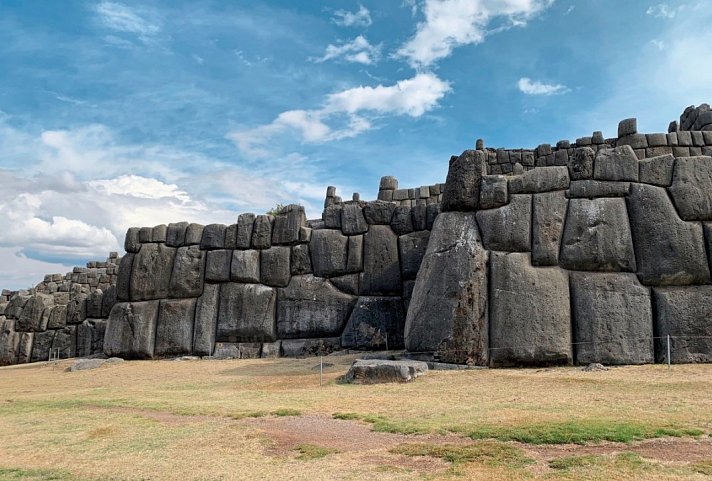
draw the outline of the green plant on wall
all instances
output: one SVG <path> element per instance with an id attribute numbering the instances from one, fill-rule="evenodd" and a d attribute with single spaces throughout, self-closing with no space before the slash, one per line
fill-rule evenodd
<path id="1" fill-rule="evenodd" d="M 268 215 L 276 216 L 283 210 L 285 206 L 283 204 L 279 203 L 265 213 Z"/>

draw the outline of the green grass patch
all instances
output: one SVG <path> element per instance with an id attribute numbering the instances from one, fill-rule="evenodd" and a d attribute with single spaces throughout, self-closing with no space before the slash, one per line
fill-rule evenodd
<path id="1" fill-rule="evenodd" d="M 533 460 L 525 456 L 522 450 L 513 446 L 494 441 L 483 441 L 470 445 L 438 444 L 403 444 L 390 450 L 391 453 L 409 456 L 427 456 L 439 458 L 449 462 L 454 465 L 468 463 L 477 463 L 495 467 L 504 466 L 511 468 L 520 468 L 532 464 Z"/>
<path id="2" fill-rule="evenodd" d="M 4 468 L 0 467 L 0 481 L 14 481 L 18 480 L 27 481 L 83 481 L 65 472 L 52 470 L 34 469 L 28 469 Z"/>
<path id="3" fill-rule="evenodd" d="M 534 425 L 503 427 L 495 426 L 479 426 L 475 428 L 459 429 L 452 429 L 456 432 L 461 432 L 473 439 L 495 439 L 501 441 L 517 441 L 529 444 L 582 444 L 606 441 L 627 443 L 640 440 L 664 437 L 680 437 L 689 436 L 694 437 L 704 434 L 703 430 L 689 428 L 653 426 L 641 423 L 619 422 L 584 421 L 571 421 L 563 423 L 533 424 Z"/>
<path id="4" fill-rule="evenodd" d="M 359 420 L 371 424 L 373 431 L 395 434 L 427 434 L 431 432 L 431 429 L 425 428 L 406 420 L 394 421 L 378 415 L 363 415 L 355 413 L 335 413 L 331 416 L 335 419 L 346 420 Z"/>
<path id="5" fill-rule="evenodd" d="M 274 416 L 284 417 L 291 416 L 301 416 L 302 412 L 298 410 L 289 408 L 282 408 L 271 412 L 270 414 Z"/>
<path id="6" fill-rule="evenodd" d="M 337 449 L 323 447 L 310 444 L 301 444 L 294 448 L 299 454 L 296 459 L 303 460 L 309 460 L 320 459 L 332 454 L 339 452 Z"/>
<path id="7" fill-rule="evenodd" d="M 254 411 L 250 412 L 246 412 L 234 413 L 228 415 L 231 419 L 239 420 L 247 418 L 257 418 L 264 417 L 268 415 L 268 413 L 263 411 Z"/>
<path id="8" fill-rule="evenodd" d="M 552 460 L 548 464 L 553 469 L 561 471 L 589 470 L 592 469 L 600 471 L 611 469 L 618 473 L 625 472 L 629 472 L 657 468 L 654 464 L 647 461 L 637 454 L 630 452 L 624 452 L 614 456 L 596 455 L 587 455 L 569 456 Z"/>

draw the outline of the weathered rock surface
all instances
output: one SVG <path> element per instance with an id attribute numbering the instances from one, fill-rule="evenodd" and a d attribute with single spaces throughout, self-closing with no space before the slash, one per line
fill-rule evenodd
<path id="1" fill-rule="evenodd" d="M 210 282 L 226 282 L 230 280 L 231 265 L 232 257 L 232 251 L 228 250 L 222 249 L 220 250 L 214 250 L 206 252 L 205 281 Z"/>
<path id="2" fill-rule="evenodd" d="M 32 348 L 29 362 L 33 362 L 48 361 L 50 358 L 50 351 L 57 331 L 46 331 L 44 332 L 38 332 L 34 333 Z"/>
<path id="3" fill-rule="evenodd" d="M 189 222 L 181 222 L 177 223 L 169 223 L 166 234 L 166 245 L 170 247 L 181 247 L 185 245 L 185 241 L 186 231 L 189 225 Z"/>
<path id="4" fill-rule="evenodd" d="M 557 268 L 538 268 L 530 266 L 529 255 L 521 253 L 492 253 L 490 264 L 491 273 L 490 282 L 490 339 L 491 343 L 490 364 L 494 366 L 527 366 L 551 364 L 568 364 L 572 363 L 570 304 L 568 274 Z"/>
<path id="5" fill-rule="evenodd" d="M 629 194 L 630 183 L 626 182 L 620 182 L 593 180 L 572 181 L 569 188 L 566 192 L 567 197 L 572 198 L 585 198 L 592 199 L 602 197 L 625 197 Z"/>
<path id="6" fill-rule="evenodd" d="M 313 232 L 309 248 L 311 252 L 311 261 L 315 277 L 333 277 L 342 275 L 347 273 L 348 243 L 348 237 L 343 235 L 340 231 L 333 229 L 321 229 Z"/>
<path id="7" fill-rule="evenodd" d="M 582 147 L 575 150 L 573 156 L 568 157 L 568 168 L 570 179 L 574 181 L 578 180 L 591 179 L 593 175 L 595 154 L 594 150 L 589 147 Z"/>
<path id="8" fill-rule="evenodd" d="M 260 283 L 260 250 L 234 250 L 232 259 L 230 279 L 233 281 L 249 283 Z"/>
<path id="9" fill-rule="evenodd" d="M 532 238 L 532 248 L 531 261 L 534 266 L 554 266 L 559 264 L 559 254 L 564 222 L 568 206 L 568 202 L 563 192 L 556 191 L 546 193 L 534 194 L 533 199 Z"/>
<path id="10" fill-rule="evenodd" d="M 278 289 L 277 318 L 277 332 L 280 339 L 288 339 L 318 337 L 329 337 L 340 336 L 356 301 L 356 297 L 342 293 L 334 287 L 325 279 L 318 278 L 311 275 L 292 276 L 288 287 Z"/>
<path id="11" fill-rule="evenodd" d="M 673 171 L 676 159 L 670 154 L 644 159 L 639 162 L 639 182 L 665 187 L 669 187 L 672 183 Z"/>
<path id="12" fill-rule="evenodd" d="M 607 365 L 616 364 L 641 364 L 653 362 L 653 322 L 651 296 L 649 289 L 641 285 L 634 274 L 582 273 L 571 273 L 574 337 L 577 364 L 603 363 Z"/>
<path id="13" fill-rule="evenodd" d="M 343 378 L 343 382 L 350 384 L 369 384 L 403 382 L 409 382 L 414 380 L 429 371 L 427 363 L 419 361 L 403 360 L 398 361 L 384 360 L 356 360 Z"/>
<path id="14" fill-rule="evenodd" d="M 107 324 L 104 342 L 104 353 L 110 356 L 118 356 L 126 358 L 148 359 L 153 357 L 154 353 L 156 326 L 158 317 L 159 301 L 148 301 L 144 302 L 137 302 L 117 303 L 112 310 Z"/>
<path id="15" fill-rule="evenodd" d="M 209 224 L 204 227 L 200 244 L 200 248 L 203 250 L 225 249 L 226 226 L 223 224 Z"/>
<path id="16" fill-rule="evenodd" d="M 349 203 L 344 205 L 341 214 L 341 229 L 343 233 L 350 236 L 362 234 L 368 231 L 368 224 L 363 213 L 363 209 L 359 203 Z"/>
<path id="17" fill-rule="evenodd" d="M 672 183 L 669 190 L 680 217 L 684 220 L 712 220 L 712 157 L 701 156 L 697 157 L 676 158 Z"/>
<path id="18" fill-rule="evenodd" d="M 9 365 L 18 363 L 18 358 L 21 334 L 14 330 L 15 321 L 6 319 L 0 323 L 0 365 Z"/>
<path id="19" fill-rule="evenodd" d="M 160 300 L 159 312 L 157 321 L 156 334 L 155 356 L 159 357 L 163 357 L 187 354 L 192 353 L 192 346 L 194 330 L 194 320 L 196 303 L 196 299 L 171 299 L 171 300 Z"/>
<path id="20" fill-rule="evenodd" d="M 272 342 L 276 340 L 276 333 L 275 314 L 277 298 L 275 289 L 258 284 L 249 284 L 227 283 L 221 286 L 219 309 L 217 324 L 217 341 L 222 342 Z"/>
<path id="21" fill-rule="evenodd" d="M 561 267 L 571 270 L 594 271 L 620 271 L 635 272 L 636 264 L 633 243 L 624 199 L 612 198 L 599 198 L 597 199 L 570 199 L 564 231 L 560 260 Z"/>
<path id="22" fill-rule="evenodd" d="M 509 200 L 508 191 L 508 185 L 507 178 L 502 175 L 487 175 L 482 177 L 481 182 L 479 205 L 479 209 L 486 209 L 497 208 L 507 204 Z"/>
<path id="23" fill-rule="evenodd" d="M 251 247 L 253 231 L 253 227 L 255 219 L 255 215 L 251 213 L 240 214 L 238 218 L 237 226 L 236 249 L 248 249 Z"/>
<path id="24" fill-rule="evenodd" d="M 291 204 L 285 207 L 282 210 L 274 219 L 274 226 L 272 236 L 272 245 L 292 245 L 300 242 L 300 231 L 301 227 L 306 225 L 306 218 L 303 206 Z"/>
<path id="25" fill-rule="evenodd" d="M 458 157 L 452 160 L 449 167 L 445 189 L 442 195 L 441 209 L 443 212 L 450 211 L 472 211 L 478 209 L 480 193 L 480 179 L 487 174 L 487 155 L 484 151 L 467 150 Z"/>
<path id="26" fill-rule="evenodd" d="M 692 286 L 688 287 L 655 288 L 654 293 L 656 310 L 655 329 L 656 335 L 663 339 L 656 340 L 655 346 L 655 357 L 657 362 L 667 362 L 667 347 L 666 336 L 671 335 L 671 361 L 675 363 L 712 362 L 712 311 L 712 286 Z"/>
<path id="27" fill-rule="evenodd" d="M 515 252 L 526 252 L 531 250 L 531 231 L 532 195 L 511 195 L 510 203 L 497 209 L 477 211 L 476 217 L 481 233 L 484 247 L 489 250 Z"/>
<path id="28" fill-rule="evenodd" d="M 290 266 L 291 248 L 288 246 L 275 246 L 261 251 L 260 262 L 260 275 L 261 283 L 268 286 L 279 287 L 284 287 L 288 285 L 291 274 Z"/>
<path id="29" fill-rule="evenodd" d="M 405 347 L 412 352 L 436 352 L 443 362 L 468 363 L 485 366 L 488 361 L 487 253 L 482 246 L 474 213 L 448 212 L 439 215 L 434 224 L 430 239 L 412 295 L 405 323 Z"/>
<path id="30" fill-rule="evenodd" d="M 271 247 L 273 217 L 268 215 L 258 215 L 255 219 L 252 234 L 252 247 L 256 249 L 265 249 Z M 239 225 L 238 227 L 238 237 L 239 235 Z"/>
<path id="31" fill-rule="evenodd" d="M 179 247 L 176 251 L 174 264 L 170 279 L 168 292 L 170 297 L 175 298 L 184 298 L 197 297 L 201 295 L 203 290 L 203 283 L 205 267 L 205 253 L 200 250 L 198 246 Z"/>
<path id="32" fill-rule="evenodd" d="M 412 232 L 414 229 L 411 212 L 411 208 L 406 206 L 397 206 L 394 210 L 391 222 L 391 228 L 398 236 Z"/>
<path id="33" fill-rule="evenodd" d="M 292 246 L 290 264 L 292 275 L 298 275 L 309 274 L 313 272 L 310 254 L 309 244 L 297 244 L 299 245 Z"/>
<path id="34" fill-rule="evenodd" d="M 528 194 L 545 192 L 557 190 L 562 190 L 568 188 L 570 183 L 568 168 L 564 166 L 553 166 L 551 167 L 540 167 L 525 172 L 519 176 L 514 176 L 509 178 L 508 190 L 510 195 L 515 194 Z"/>
<path id="35" fill-rule="evenodd" d="M 84 321 L 82 324 L 76 326 L 77 341 L 76 342 L 77 357 L 84 357 L 100 353 L 103 353 L 103 347 L 106 329 L 107 320 L 103 319 L 92 319 Z"/>
<path id="36" fill-rule="evenodd" d="M 602 149 L 598 151 L 595 161 L 594 168 L 594 178 L 598 180 L 621 181 L 630 181 L 637 182 L 639 173 L 638 164 L 638 159 L 630 145 L 624 145 L 609 149 Z"/>
<path id="37" fill-rule="evenodd" d="M 139 252 L 134 256 L 130 285 L 130 300 L 135 301 L 151 300 L 169 297 L 170 282 L 176 250 L 163 244 L 143 244 Z"/>
<path id="38" fill-rule="evenodd" d="M 368 202 L 365 206 L 363 210 L 364 217 L 368 224 L 375 225 L 390 225 L 391 221 L 396 206 L 393 202 L 379 201 Z"/>
<path id="39" fill-rule="evenodd" d="M 418 272 L 427 248 L 430 235 L 430 231 L 419 231 L 398 237 L 402 278 L 405 280 L 412 280 L 416 278 Z"/>
<path id="40" fill-rule="evenodd" d="M 309 356 L 327 355 L 340 350 L 340 337 L 330 337 L 332 338 L 300 339 L 283 339 L 280 346 L 280 352 L 283 357 L 290 357 L 301 358 Z"/>
<path id="41" fill-rule="evenodd" d="M 48 323 L 51 310 L 54 304 L 54 300 L 53 296 L 45 294 L 37 293 L 29 298 L 16 322 L 16 330 L 24 332 L 41 332 L 46 330 Z"/>
<path id="42" fill-rule="evenodd" d="M 363 271 L 360 278 L 360 291 L 362 295 L 399 295 L 402 287 L 398 249 L 398 238 L 389 227 L 381 225 L 373 225 L 364 236 L 364 250 Z"/>
<path id="43" fill-rule="evenodd" d="M 214 284 L 206 284 L 203 293 L 198 299 L 196 303 L 195 312 L 193 342 L 193 351 L 196 355 L 207 356 L 212 355 L 215 342 L 219 300 L 220 285 Z"/>
<path id="44" fill-rule="evenodd" d="M 668 196 L 663 188 L 642 184 L 632 184 L 631 194 L 627 201 L 631 228 L 633 236 L 639 278 L 643 284 L 655 286 L 701 284 L 710 283 L 710 272 L 706 257 L 702 227 L 701 224 L 684 222 L 678 216 Z"/>
<path id="45" fill-rule="evenodd" d="M 371 349 L 380 348 L 397 349 L 403 347 L 403 333 L 405 318 L 401 297 L 359 297 L 341 337 L 341 347 L 346 348 L 366 348 Z"/>

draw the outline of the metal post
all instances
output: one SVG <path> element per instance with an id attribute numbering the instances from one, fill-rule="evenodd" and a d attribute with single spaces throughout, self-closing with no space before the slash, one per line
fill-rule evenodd
<path id="1" fill-rule="evenodd" d="M 670 336 L 668 333 L 667 338 L 667 356 L 668 368 L 672 367 L 671 366 L 671 349 L 670 340 Z"/>
<path id="2" fill-rule="evenodd" d="M 320 386 L 323 386 L 323 357 L 324 356 L 320 355 Z"/>
<path id="3" fill-rule="evenodd" d="M 388 334 L 386 331 L 385 336 L 385 341 L 386 347 L 386 351 L 389 351 L 388 342 Z"/>

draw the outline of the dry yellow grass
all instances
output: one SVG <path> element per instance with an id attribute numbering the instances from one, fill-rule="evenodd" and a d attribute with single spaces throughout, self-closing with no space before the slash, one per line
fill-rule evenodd
<path id="1" fill-rule="evenodd" d="M 56 365 L 41 364 L 0 369 L 0 479 L 93 480 L 370 479 L 399 480 L 452 478 L 517 480 L 522 479 L 654 479 L 677 480 L 710 479 L 712 451 L 709 434 L 712 429 L 712 366 L 651 366 L 627 367 L 588 373 L 575 368 L 536 370 L 483 370 L 452 372 L 432 372 L 410 384 L 363 386 L 342 385 L 335 382 L 353 360 L 352 356 L 329 356 L 324 387 L 319 387 L 318 359 L 302 359 L 176 362 L 170 361 L 139 361 L 107 366 L 97 370 L 69 373 L 63 370 L 67 363 Z M 688 456 L 655 456 L 666 448 L 655 444 L 605 445 L 605 450 L 580 453 L 575 446 L 563 447 L 561 452 L 514 442 L 486 441 L 488 448 L 500 444 L 510 457 L 513 449 L 530 461 L 515 463 L 457 455 L 457 445 L 476 446 L 480 443 L 451 433 L 526 433 L 532 426 L 573 425 L 572 429 L 632 425 L 654 432 L 660 428 L 701 430 L 703 437 L 681 439 L 669 449 L 693 453 Z M 407 452 L 414 442 L 438 447 L 446 442 L 456 450 L 443 457 L 430 447 Z M 334 413 L 353 413 L 353 417 L 368 418 L 375 424 L 332 420 Z M 425 436 L 369 433 L 372 426 L 385 431 L 435 433 Z M 648 454 L 640 458 L 619 453 L 645 448 Z M 320 455 L 304 456 L 304 445 Z"/>

